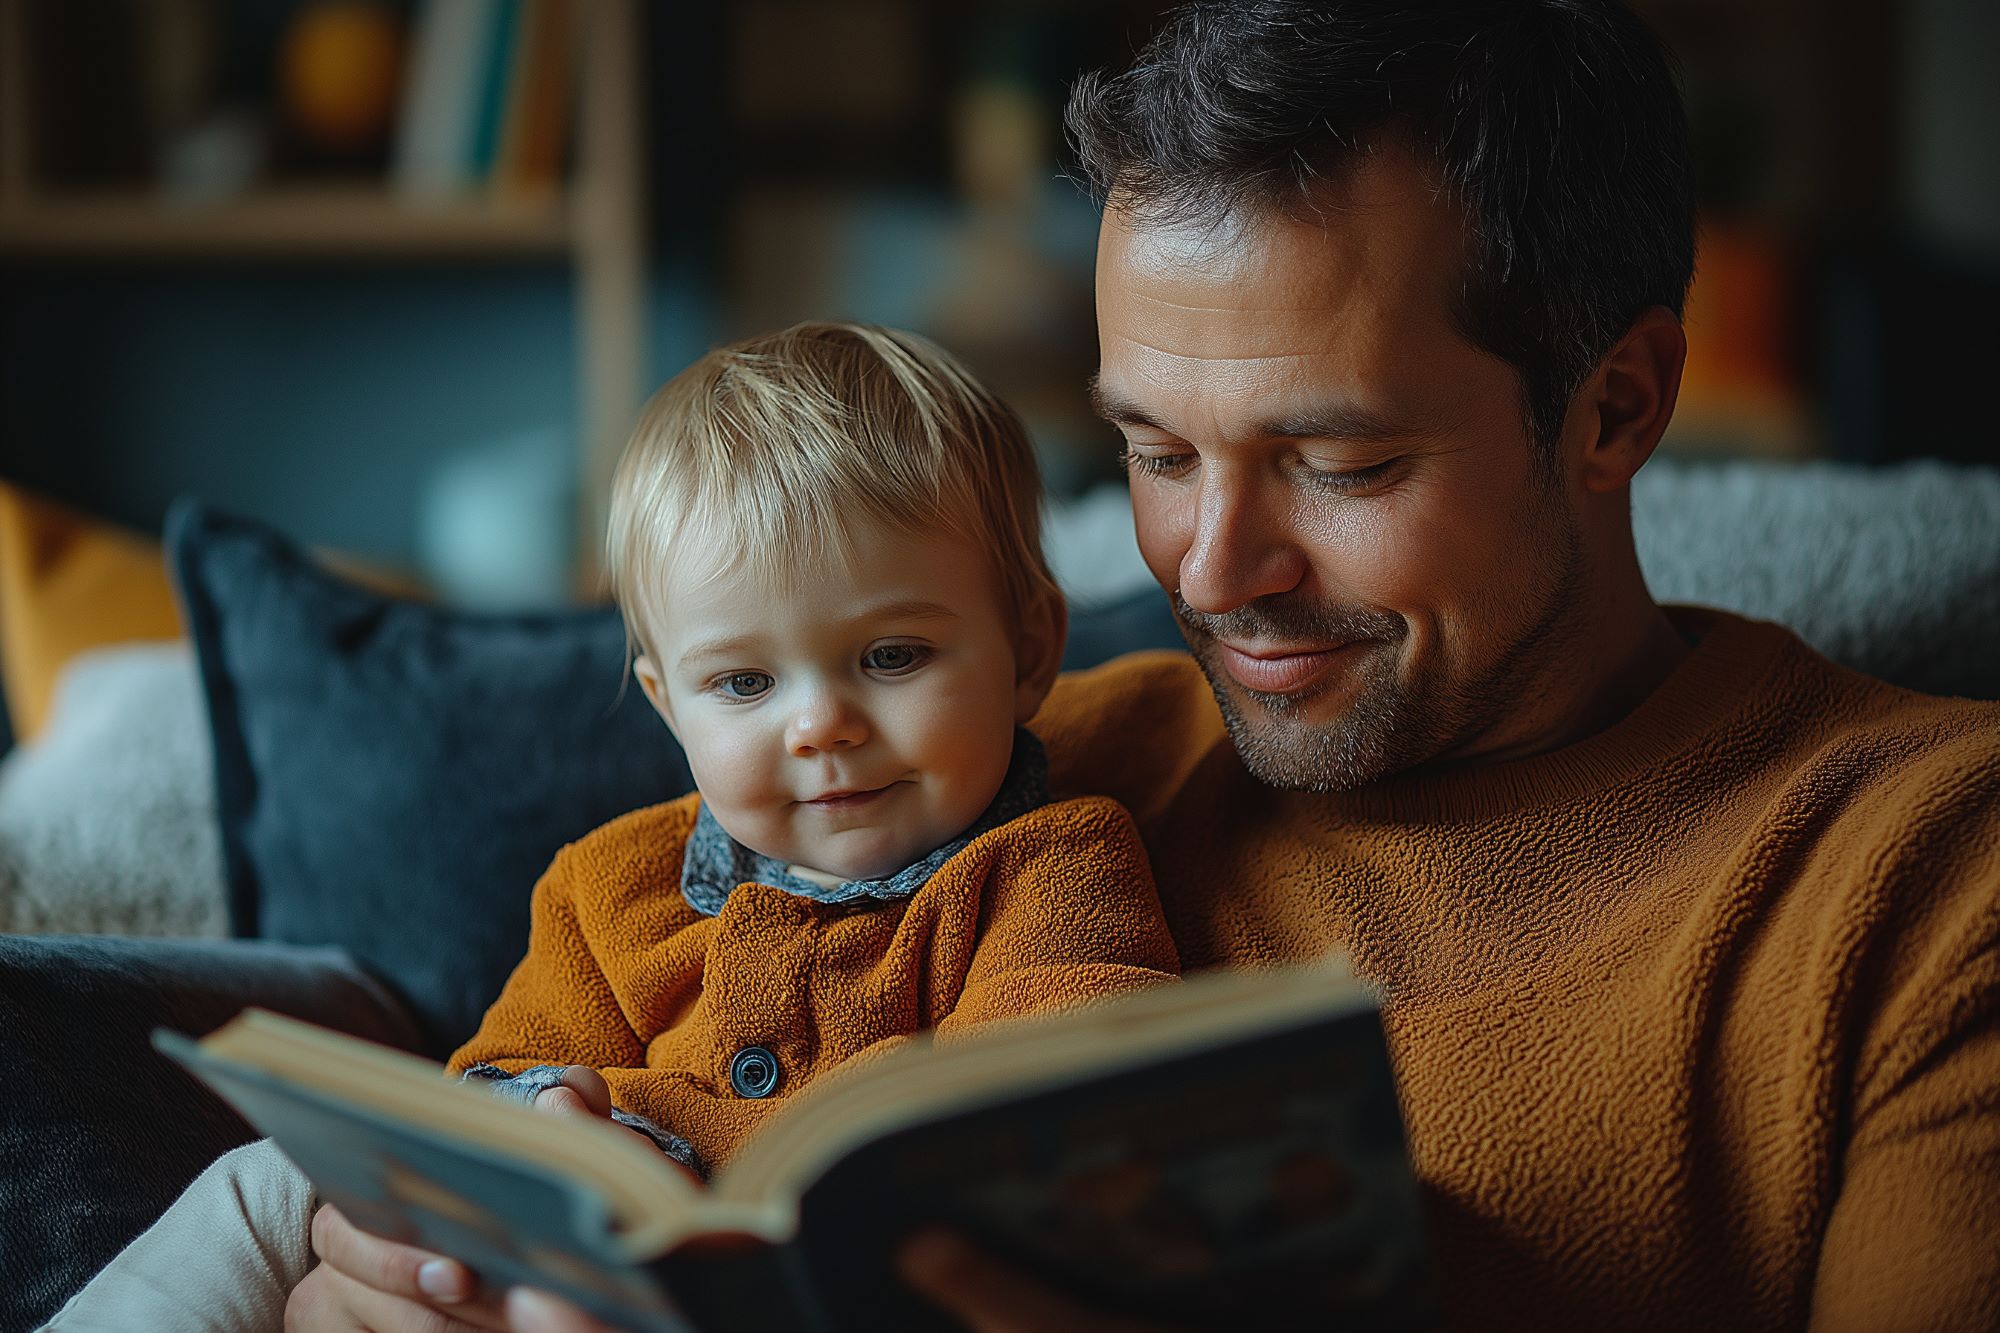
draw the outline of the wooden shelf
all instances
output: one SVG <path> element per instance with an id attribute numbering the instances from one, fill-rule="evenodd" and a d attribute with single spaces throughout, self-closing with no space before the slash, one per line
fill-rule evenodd
<path id="1" fill-rule="evenodd" d="M 566 6 L 576 20 L 576 118 L 571 184 L 546 198 L 483 196 L 425 206 L 399 197 L 383 184 L 365 183 L 258 187 L 242 197 L 197 207 L 139 189 L 100 192 L 56 189 L 36 179 L 27 0 L 0 0 L 0 260 L 71 258 L 100 263 L 185 259 L 221 262 L 549 260 L 568 265 L 573 275 L 583 513 L 579 533 L 580 564 L 586 583 L 594 582 L 611 472 L 643 396 L 647 334 L 645 9 L 638 0 L 581 0 Z"/>
<path id="2" fill-rule="evenodd" d="M 350 186 L 275 188 L 208 205 L 178 204 L 140 192 L 35 196 L 0 206 L 0 253 L 101 258 L 195 257 L 217 259 L 350 257 L 359 259 L 440 258 L 569 257 L 576 239 L 569 209 L 562 199 L 505 201 L 481 199 L 420 204 L 399 199 L 381 188 Z"/>

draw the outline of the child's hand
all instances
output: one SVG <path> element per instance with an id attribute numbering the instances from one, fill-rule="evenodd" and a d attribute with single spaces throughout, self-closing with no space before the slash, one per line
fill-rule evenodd
<path id="1" fill-rule="evenodd" d="M 538 1093 L 532 1105 L 536 1110 L 558 1115 L 590 1117 L 617 1124 L 611 1120 L 612 1102 L 608 1086 L 602 1075 L 589 1066 L 571 1065 L 564 1067 L 560 1084 Z M 659 1147 L 644 1133 L 627 1125 L 619 1126 L 646 1144 L 649 1150 L 657 1152 Z M 692 1183 L 700 1184 L 700 1178 L 670 1157 L 669 1163 L 684 1172 Z"/>
<path id="2" fill-rule="evenodd" d="M 563 1069 L 561 1085 L 546 1089 L 537 1095 L 533 1104 L 535 1109 L 558 1114 L 585 1114 L 601 1119 L 610 1119 L 612 1103 L 608 1086 L 602 1075 L 589 1066 L 569 1065 Z"/>

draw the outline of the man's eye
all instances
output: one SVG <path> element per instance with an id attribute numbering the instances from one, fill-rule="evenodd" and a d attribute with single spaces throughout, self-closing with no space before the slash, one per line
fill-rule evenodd
<path id="1" fill-rule="evenodd" d="M 1391 461 L 1360 469 L 1336 470 L 1307 467 L 1307 471 L 1314 483 L 1336 491 L 1347 492 L 1363 490 L 1384 480 L 1394 465 L 1395 459 Z"/>
<path id="2" fill-rule="evenodd" d="M 760 672 L 740 672 L 724 676 L 718 683 L 718 688 L 729 697 L 743 699 L 755 698 L 772 688 L 773 680 L 768 674 Z"/>
<path id="3" fill-rule="evenodd" d="M 863 662 L 868 669 L 887 674 L 902 674 L 914 669 L 925 660 L 926 650 L 916 645 L 886 645 L 871 649 L 864 655 Z"/>
<path id="4" fill-rule="evenodd" d="M 1194 463 L 1196 456 L 1191 453 L 1157 454 L 1144 453 L 1127 444 L 1120 449 L 1119 461 L 1130 473 L 1147 476 L 1172 476 L 1183 472 Z"/>

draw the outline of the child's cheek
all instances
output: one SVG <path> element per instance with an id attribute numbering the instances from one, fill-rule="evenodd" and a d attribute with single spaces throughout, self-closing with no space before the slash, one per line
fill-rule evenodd
<path id="1" fill-rule="evenodd" d="M 693 777 L 705 800 L 718 812 L 743 812 L 754 816 L 781 802 L 777 782 L 782 738 L 772 738 L 754 717 L 701 716 L 684 725 L 682 739 Z"/>

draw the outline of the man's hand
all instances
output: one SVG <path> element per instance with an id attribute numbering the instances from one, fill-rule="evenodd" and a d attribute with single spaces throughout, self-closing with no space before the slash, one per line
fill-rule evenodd
<path id="1" fill-rule="evenodd" d="M 1166 1333 L 1162 1327 L 1125 1317 L 1090 1311 L 944 1230 L 927 1230 L 908 1239 L 896 1257 L 898 1271 L 911 1288 L 963 1323 L 973 1333 Z"/>
<path id="2" fill-rule="evenodd" d="M 515 1333 L 619 1333 L 616 1329 L 545 1293 L 517 1287 L 504 1298 L 478 1297 L 476 1280 L 462 1264 L 372 1236 L 356 1228 L 329 1205 L 314 1218 L 313 1244 L 322 1261 L 293 1292 L 284 1317 L 287 1333 L 335 1330 L 344 1333 L 469 1333 L 473 1330 L 511 1330 Z"/>
<path id="3" fill-rule="evenodd" d="M 505 1308 L 509 1328 L 515 1333 L 619 1333 L 615 1329 L 553 1296 L 527 1288 L 516 1288 L 509 1292 Z"/>
<path id="4" fill-rule="evenodd" d="M 544 1330 L 548 1333 L 608 1333 L 608 1327 L 543 1293 L 521 1291 L 503 1302 L 501 1294 L 481 1292 L 476 1278 L 462 1263 L 362 1232 L 330 1205 L 321 1208 L 312 1225 L 313 1249 L 322 1262 L 294 1289 L 287 1303 L 286 1328 L 304 1333 L 353 1333 L 364 1328 L 375 1333 L 461 1333 L 465 1330 Z M 580 1116 L 609 1121 L 612 1103 L 605 1079 L 589 1066 L 566 1066 L 560 1085 L 545 1090 L 535 1098 L 534 1109 L 559 1116 Z M 653 1142 L 640 1132 L 622 1126 L 652 1148 Z"/>
<path id="5" fill-rule="evenodd" d="M 291 1293 L 284 1317 L 288 1333 L 454 1333 L 478 1329 L 500 1330 L 508 1327 L 497 1300 L 480 1296 L 475 1278 L 463 1264 L 363 1232 L 328 1204 L 315 1215 L 312 1225 L 312 1246 L 321 1261 Z"/>

